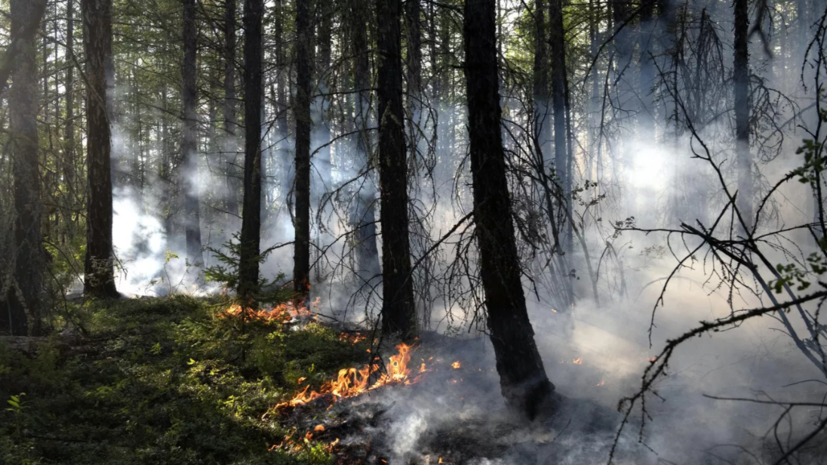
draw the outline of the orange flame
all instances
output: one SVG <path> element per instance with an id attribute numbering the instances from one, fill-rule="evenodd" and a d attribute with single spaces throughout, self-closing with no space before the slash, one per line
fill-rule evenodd
<path id="1" fill-rule="evenodd" d="M 461 368 L 461 363 L 460 361 L 456 361 L 451 364 L 451 367 L 452 365 L 453 369 L 457 369 Z"/>
<path id="2" fill-rule="evenodd" d="M 578 357 L 580 358 L 573 359 L 572 363 L 578 365 L 582 365 L 583 361 L 583 359 L 582 357 Z"/>
<path id="3" fill-rule="evenodd" d="M 390 362 L 387 366 L 387 371 L 381 374 L 377 380 L 371 385 L 368 384 L 371 376 L 379 372 L 379 367 L 376 363 L 370 366 L 366 365 L 360 369 L 352 368 L 340 370 L 336 379 L 324 383 L 318 392 L 307 386 L 288 401 L 277 404 L 275 408 L 292 407 L 306 404 L 311 401 L 330 393 L 334 401 L 357 396 L 365 392 L 390 384 L 403 384 L 408 385 L 417 383 L 421 376 L 411 377 L 411 371 L 408 367 L 413 347 L 403 343 L 397 346 L 398 353 L 390 357 Z M 420 373 L 425 369 L 425 364 L 423 363 Z"/>
<path id="4" fill-rule="evenodd" d="M 220 319 L 229 318 L 241 318 L 247 321 L 251 321 L 256 320 L 268 323 L 274 322 L 287 323 L 294 319 L 305 318 L 311 320 L 315 320 L 315 314 L 305 306 L 296 307 L 293 302 L 287 302 L 270 309 L 263 309 L 243 308 L 238 304 L 234 304 L 219 315 Z M 319 305 L 319 298 L 313 302 L 314 307 Z"/>

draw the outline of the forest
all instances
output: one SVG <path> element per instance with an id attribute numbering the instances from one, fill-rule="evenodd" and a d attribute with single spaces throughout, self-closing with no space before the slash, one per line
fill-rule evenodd
<path id="1" fill-rule="evenodd" d="M 0 464 L 192 464 L 421 465 L 604 464 L 827 465 L 827 178 L 827 0 L 0 0 Z"/>

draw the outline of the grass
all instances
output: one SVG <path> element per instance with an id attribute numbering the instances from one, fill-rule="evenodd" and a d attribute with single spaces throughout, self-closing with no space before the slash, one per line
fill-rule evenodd
<path id="1" fill-rule="evenodd" d="M 0 409 L 0 464 L 142 464 L 146 463 L 203 464 L 321 464 L 332 462 L 322 444 L 307 443 L 301 450 L 268 452 L 269 447 L 280 442 L 290 431 L 274 414 L 261 418 L 271 407 L 295 392 L 300 376 L 317 385 L 344 367 L 364 363 L 366 347 L 339 341 L 335 331 L 314 323 L 297 330 L 257 321 L 241 324 L 238 320 L 216 317 L 228 303 L 222 301 L 176 297 L 117 301 L 109 304 L 87 304 L 73 310 L 89 333 L 89 342 L 66 346 L 56 337 L 41 344 L 36 355 L 24 355 L 0 345 L 0 400 L 6 408 Z"/>

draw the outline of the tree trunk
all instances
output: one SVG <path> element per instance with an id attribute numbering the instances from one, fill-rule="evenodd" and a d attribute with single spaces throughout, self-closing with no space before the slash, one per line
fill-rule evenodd
<path id="1" fill-rule="evenodd" d="M 405 17 L 407 29 L 407 104 L 410 114 L 408 138 L 411 143 L 411 149 L 412 159 L 416 159 L 417 143 L 420 139 L 421 125 L 421 101 L 422 79 L 422 47 L 420 18 L 421 14 L 420 0 L 406 0 L 405 7 Z"/>
<path id="2" fill-rule="evenodd" d="M 227 188 L 226 206 L 228 214 L 234 217 L 239 215 L 238 193 L 239 189 L 237 164 L 236 163 L 238 148 L 236 137 L 237 120 L 236 113 L 236 38 L 236 0 L 225 0 L 224 25 L 224 101 L 223 111 L 225 140 L 224 150 L 225 154 L 225 168 Z"/>
<path id="3" fill-rule="evenodd" d="M 245 134 L 244 184 L 242 229 L 240 239 L 239 283 L 238 293 L 245 303 L 251 298 L 257 287 L 259 278 L 259 270 L 261 210 L 261 182 L 262 168 L 261 145 L 261 114 L 263 91 L 263 82 L 262 63 L 263 59 L 262 40 L 262 18 L 264 11 L 263 0 L 245 0 L 243 23 L 245 33 L 244 48 Z"/>
<path id="4" fill-rule="evenodd" d="M 197 34 L 195 0 L 183 0 L 183 41 L 184 57 L 182 71 L 183 84 L 182 89 L 182 98 L 184 118 L 182 133 L 182 159 L 183 181 L 183 218 L 186 242 L 187 258 L 192 265 L 203 265 L 203 259 L 200 222 L 200 205 L 198 180 L 197 103 L 196 74 L 197 44 Z"/>
<path id="5" fill-rule="evenodd" d="M 293 183 L 290 173 L 293 162 L 290 158 L 290 151 L 288 147 L 287 140 L 289 134 L 288 119 L 287 88 L 289 79 L 285 79 L 287 64 L 285 59 L 283 34 L 284 26 L 284 0 L 276 0 L 275 23 L 275 30 L 276 52 L 275 50 L 276 66 L 277 94 L 276 98 L 278 115 L 277 114 L 278 145 L 281 149 L 280 154 L 281 170 L 282 202 L 286 202 L 286 195 Z"/>
<path id="6" fill-rule="evenodd" d="M 551 52 L 551 82 L 554 123 L 555 172 L 563 192 L 563 196 L 567 199 L 571 189 L 569 152 L 567 146 L 568 139 L 566 119 L 566 64 L 564 27 L 562 10 L 563 0 L 549 0 L 549 40 Z M 566 221 L 560 232 L 561 246 L 566 253 L 571 251 L 572 240 L 571 221 Z M 559 207 L 569 209 L 569 201 Z"/>
<path id="7" fill-rule="evenodd" d="M 734 0 L 734 61 L 733 74 L 736 140 L 736 163 L 738 175 L 738 185 L 737 204 L 746 229 L 751 229 L 754 221 L 752 204 L 753 200 L 752 160 L 750 151 L 749 128 L 749 121 L 751 106 L 749 94 L 749 59 L 748 44 L 749 16 L 747 0 Z"/>
<path id="8" fill-rule="evenodd" d="M 84 45 L 86 56 L 87 99 L 87 176 L 89 189 L 87 204 L 87 246 L 85 262 L 84 292 L 88 297 L 113 298 L 119 297 L 114 280 L 114 263 L 112 229 L 113 225 L 113 209 L 111 163 L 111 96 L 110 89 L 112 42 L 112 0 L 82 0 L 82 10 L 84 26 Z"/>
<path id="9" fill-rule="evenodd" d="M 312 68 L 313 52 L 311 48 L 312 32 L 310 22 L 310 0 L 297 0 L 296 28 L 297 32 L 296 53 L 297 87 L 294 111 L 296 123 L 296 145 L 295 164 L 296 168 L 295 189 L 295 206 L 294 281 L 294 290 L 301 295 L 305 295 L 309 292 L 310 240 L 309 220 L 310 214 L 310 149 L 311 127 L 310 100 L 312 81 Z"/>
<path id="10" fill-rule="evenodd" d="M 39 313 L 42 288 L 43 254 L 41 223 L 42 207 L 40 197 L 40 187 L 37 120 L 38 104 L 36 49 L 33 34 L 22 37 L 18 31 L 29 28 L 34 31 L 42 19 L 43 9 L 28 0 L 13 0 L 10 6 L 12 41 L 15 57 L 12 72 L 12 82 L 9 99 L 10 120 L 9 133 L 11 141 L 14 208 L 14 244 L 11 249 L 14 253 L 14 281 L 6 296 L 0 298 L 6 300 L 0 309 L 0 331 L 19 336 L 27 336 L 30 328 L 33 335 L 41 332 Z"/>
<path id="11" fill-rule="evenodd" d="M 654 73 L 655 69 L 652 57 L 655 53 L 653 49 L 653 16 L 655 0 L 642 0 L 640 11 L 640 30 L 639 39 L 640 67 L 639 84 L 640 106 L 638 117 L 640 128 L 639 139 L 646 143 L 652 141 L 654 137 L 653 95 L 652 88 L 654 84 L 655 77 Z"/>
<path id="12" fill-rule="evenodd" d="M 355 58 L 354 85 L 357 92 L 356 109 L 357 142 L 356 149 L 359 163 L 366 168 L 370 166 L 370 134 L 368 130 L 370 99 L 370 69 L 366 19 L 368 15 L 368 8 L 362 0 L 352 0 L 351 5 L 353 36 L 353 46 Z M 378 251 L 375 218 L 375 190 L 371 173 L 367 173 L 369 178 L 359 190 L 354 223 L 357 228 L 355 235 L 357 271 L 362 279 L 368 280 L 381 272 Z"/>
<path id="13" fill-rule="evenodd" d="M 74 0 L 67 0 L 66 64 L 66 111 L 63 167 L 63 181 L 66 186 L 66 200 L 63 206 L 65 210 L 64 217 L 64 222 L 67 227 L 66 235 L 70 237 L 71 233 L 68 229 L 74 222 L 73 213 L 75 202 L 75 166 L 74 93 Z"/>
<path id="14" fill-rule="evenodd" d="M 495 353 L 497 369 L 500 375 L 502 393 L 510 405 L 530 418 L 535 417 L 541 406 L 553 399 L 554 387 L 547 377 L 534 338 L 525 303 L 510 208 L 500 121 L 495 28 L 495 0 L 466 0 L 464 22 L 469 139 L 474 201 L 474 212 L 480 258 L 480 269 L 488 314 L 488 326 Z"/>
<path id="15" fill-rule="evenodd" d="M 550 142 L 548 132 L 549 127 L 548 120 L 549 81 L 548 46 L 546 34 L 545 7 L 545 0 L 536 0 L 533 11 L 535 28 L 534 59 L 533 72 L 534 76 L 533 91 L 534 102 L 535 134 L 537 141 L 536 149 L 540 167 L 545 170 L 545 155 L 549 153 L 548 146 Z"/>
<path id="16" fill-rule="evenodd" d="M 407 156 L 405 139 L 402 78 L 401 27 L 402 4 L 400 0 L 376 0 L 378 32 L 377 40 L 378 78 L 378 101 L 381 223 L 382 233 L 383 304 L 382 313 L 383 330 L 386 334 L 399 333 L 404 340 L 412 339 L 416 333 L 416 321 L 411 274 L 408 209 L 407 176 Z"/>

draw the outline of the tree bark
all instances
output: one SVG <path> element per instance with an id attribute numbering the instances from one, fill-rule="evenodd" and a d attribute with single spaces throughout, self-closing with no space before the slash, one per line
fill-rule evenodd
<path id="1" fill-rule="evenodd" d="M 262 40 L 262 18 L 264 11 L 263 0 L 245 0 L 243 23 L 245 33 L 244 42 L 245 133 L 244 184 L 242 229 L 240 239 L 240 253 L 238 294 L 245 302 L 252 298 L 258 284 L 259 274 L 261 210 L 261 197 L 262 187 L 261 182 L 262 168 L 261 145 L 261 115 L 263 92 L 263 82 L 262 63 L 263 59 Z"/>
<path id="2" fill-rule="evenodd" d="M 362 0 L 351 0 L 351 7 L 354 56 L 355 54 L 354 84 L 357 94 L 356 106 L 357 148 L 357 156 L 361 157 L 358 162 L 366 168 L 371 165 L 370 154 L 371 140 L 368 128 L 370 105 L 370 67 L 366 19 L 369 10 Z M 368 280 L 381 272 L 377 243 L 375 212 L 375 193 L 372 175 L 368 172 L 369 178 L 359 190 L 354 223 L 357 227 L 355 235 L 357 270 L 362 279 Z"/>
<path id="3" fill-rule="evenodd" d="M 65 210 L 64 221 L 67 227 L 74 223 L 73 212 L 75 201 L 75 152 L 74 109 L 74 65 L 74 0 L 67 0 L 66 61 L 67 65 L 66 76 L 66 111 L 63 165 L 63 181 L 66 186 L 66 200 L 63 206 Z M 66 231 L 67 236 L 71 234 Z"/>
<path id="4" fill-rule="evenodd" d="M 406 0 L 405 7 L 405 17 L 407 33 L 407 52 L 406 56 L 407 62 L 407 105 L 410 115 L 408 136 L 411 143 L 411 156 L 415 158 L 417 150 L 417 143 L 420 138 L 420 132 L 425 128 L 421 128 L 421 101 L 422 79 L 422 52 L 421 25 L 420 21 L 421 11 L 420 0 Z"/>
<path id="5" fill-rule="evenodd" d="M 114 258 L 112 232 L 113 222 L 113 209 L 111 163 L 111 98 L 110 87 L 112 43 L 112 0 L 82 0 L 82 10 L 84 26 L 84 45 L 86 56 L 87 93 L 86 97 L 87 115 L 87 175 L 88 183 L 87 218 L 87 246 L 85 264 L 84 292 L 88 297 L 113 298 L 119 297 L 114 280 Z"/>
<path id="6" fill-rule="evenodd" d="M 567 199 L 571 189 L 570 164 L 568 146 L 566 98 L 566 71 L 565 38 L 562 7 L 564 0 L 549 0 L 549 40 L 551 52 L 551 72 L 552 106 L 554 125 L 555 171 L 557 177 L 563 190 L 563 196 Z M 571 221 L 566 221 L 560 232 L 561 246 L 565 252 L 570 252 L 572 247 L 572 240 Z M 569 209 L 570 201 L 559 207 Z"/>
<path id="7" fill-rule="evenodd" d="M 508 403 L 515 409 L 530 418 L 535 417 L 540 407 L 554 399 L 554 386 L 547 378 L 540 355 L 534 341 L 534 334 L 528 317 L 520 275 L 520 267 L 515 240 L 506 175 L 505 157 L 502 142 L 498 85 L 495 25 L 495 0 L 466 0 L 464 20 L 468 121 L 476 232 L 480 256 L 480 269 L 488 314 L 487 322 L 495 353 L 497 369 L 501 379 L 501 390 Z"/>
<path id="8" fill-rule="evenodd" d="M 42 18 L 43 10 L 34 3 L 27 0 L 13 0 L 10 5 L 12 44 L 17 50 L 9 50 L 15 57 L 12 69 L 12 83 L 9 99 L 10 122 L 9 129 L 12 159 L 14 214 L 14 243 L 13 247 L 14 279 L 7 296 L 0 296 L 7 301 L 0 309 L 0 331 L 20 336 L 27 336 L 30 328 L 33 335 L 41 333 L 40 318 L 40 305 L 42 288 L 43 256 L 41 223 L 42 207 L 40 196 L 40 187 L 37 120 L 38 104 L 36 49 L 33 33 L 30 37 L 21 37 L 20 32 L 30 28 L 35 31 Z"/>
<path id="9" fill-rule="evenodd" d="M 749 124 L 751 105 L 749 94 L 749 65 L 748 38 L 749 23 L 748 0 L 734 0 L 734 60 L 733 75 L 736 139 L 736 163 L 738 175 L 738 184 L 737 205 L 748 230 L 753 226 L 753 195 L 752 160 L 750 151 Z"/>
<path id="10" fill-rule="evenodd" d="M 183 0 L 183 41 L 184 57 L 182 71 L 183 84 L 182 89 L 182 98 L 184 118 L 182 132 L 182 159 L 183 181 L 183 218 L 185 234 L 187 258 L 192 265 L 203 265 L 203 259 L 200 222 L 200 201 L 198 179 L 197 104 L 196 71 L 197 49 L 197 28 L 196 21 L 195 0 Z"/>
<path id="11" fill-rule="evenodd" d="M 236 0 L 225 0 L 224 23 L 224 99 L 223 111 L 225 140 L 224 150 L 225 154 L 225 166 L 227 189 L 226 207 L 229 215 L 235 217 L 239 215 L 238 193 L 239 189 L 238 172 L 236 162 L 238 147 L 236 136 L 237 121 L 236 88 Z"/>
<path id="12" fill-rule="evenodd" d="M 546 35 L 545 6 L 545 0 L 535 0 L 533 13 L 534 17 L 535 33 L 533 73 L 534 77 L 533 90 L 534 102 L 535 134 L 537 141 L 537 150 L 541 168 L 545 166 L 545 156 L 548 152 L 549 136 L 548 108 L 549 100 L 549 81 L 548 44 Z"/>
<path id="13" fill-rule="evenodd" d="M 382 318 L 383 330 L 386 334 L 397 333 L 405 340 L 411 340 L 416 334 L 416 321 L 411 274 L 408 208 L 407 175 L 407 157 L 405 138 L 402 79 L 401 28 L 402 5 L 400 0 L 376 0 L 378 31 L 377 41 L 378 79 L 379 156 L 380 168 L 380 194 L 382 239 L 383 297 Z"/>
<path id="14" fill-rule="evenodd" d="M 295 164 L 296 168 L 295 189 L 295 206 L 294 281 L 294 291 L 303 296 L 309 292 L 310 245 L 310 161 L 311 125 L 310 100 L 312 81 L 312 70 L 313 52 L 311 48 L 312 32 L 310 22 L 310 0 L 297 0 L 296 28 L 297 32 L 296 53 L 297 86 L 294 112 L 296 123 L 296 145 Z"/>

